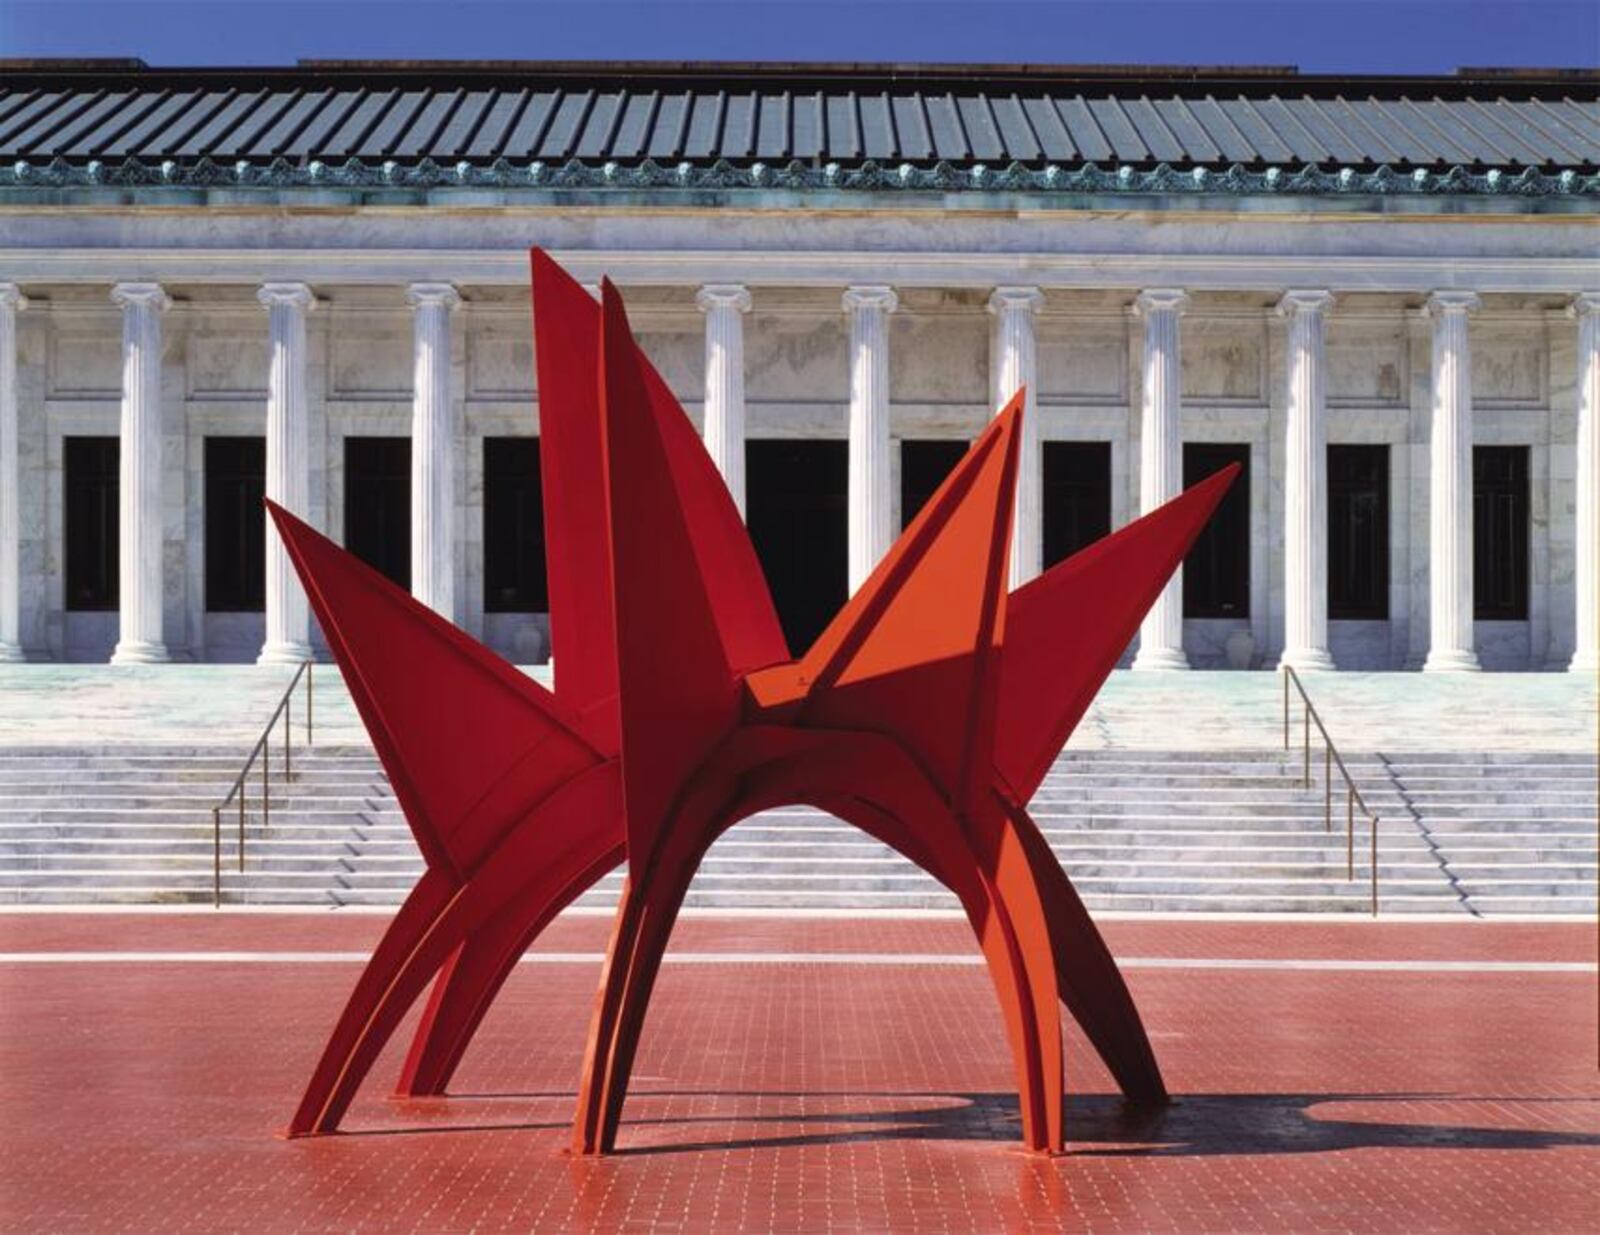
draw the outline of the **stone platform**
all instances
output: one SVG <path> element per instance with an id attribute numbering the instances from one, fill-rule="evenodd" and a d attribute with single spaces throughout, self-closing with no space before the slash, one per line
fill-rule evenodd
<path id="1" fill-rule="evenodd" d="M 0 666 L 0 747 L 59 745 L 86 748 L 108 745 L 252 744 L 281 695 L 292 671 L 279 667 L 212 665 L 129 666 L 29 664 Z M 1538 750 L 1595 752 L 1596 681 L 1585 674 L 1453 674 L 1337 672 L 1305 677 L 1308 690 L 1341 749 L 1357 753 L 1430 750 Z M 1212 749 L 1271 748 L 1282 742 L 1282 678 L 1271 672 L 1116 673 L 1111 675 L 1068 748 Z M 314 670 L 317 737 L 330 745 L 365 744 L 365 735 L 334 665 Z M 548 684 L 551 670 L 540 665 L 526 671 Z"/>

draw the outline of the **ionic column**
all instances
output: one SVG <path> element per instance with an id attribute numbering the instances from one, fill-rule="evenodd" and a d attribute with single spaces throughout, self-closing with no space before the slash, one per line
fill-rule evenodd
<path id="1" fill-rule="evenodd" d="M 1578 322 L 1578 421 L 1577 432 L 1575 570 L 1574 582 L 1576 597 L 1575 653 L 1569 667 L 1573 671 L 1593 672 L 1600 668 L 1600 291 L 1577 295 L 1569 309 Z"/>
<path id="2" fill-rule="evenodd" d="M 309 475 L 306 372 L 306 315 L 315 303 L 310 289 L 303 283 L 268 283 L 258 290 L 258 301 L 268 309 L 270 345 L 266 431 L 266 496 L 301 518 L 307 518 Z M 307 599 L 274 524 L 268 519 L 266 531 L 265 640 L 257 661 L 262 664 L 296 664 L 311 658 Z"/>
<path id="3" fill-rule="evenodd" d="M 169 659 L 163 636 L 163 535 L 161 367 L 162 355 L 161 315 L 172 303 L 159 284 L 152 283 L 122 283 L 115 286 L 110 297 L 123 311 L 121 428 L 120 433 L 120 502 L 119 585 L 120 637 L 110 661 L 114 664 L 160 663 Z"/>
<path id="4" fill-rule="evenodd" d="M 1324 328 L 1326 313 L 1333 300 L 1330 292 L 1318 290 L 1293 290 L 1284 294 L 1277 311 L 1288 319 L 1287 360 L 1287 417 L 1285 479 L 1285 645 L 1281 663 L 1299 670 L 1329 670 L 1335 667 L 1328 648 L 1327 587 L 1327 458 L 1325 412 Z"/>
<path id="5" fill-rule="evenodd" d="M 15 284 L 0 283 L 0 663 L 24 660 L 20 635 L 20 575 L 19 571 L 20 515 L 18 496 L 20 473 L 18 450 L 18 393 L 16 313 L 28 304 Z"/>
<path id="6" fill-rule="evenodd" d="M 443 283 L 420 283 L 409 286 L 407 297 L 414 310 L 414 377 L 413 381 L 411 591 L 415 598 L 448 620 L 455 621 L 454 591 L 455 502 L 453 488 L 454 460 L 454 429 L 450 385 L 451 343 L 450 314 L 461 299 L 453 286 Z"/>
<path id="7" fill-rule="evenodd" d="M 848 583 L 852 594 L 863 583 L 891 544 L 891 525 L 888 325 L 887 316 L 897 308 L 897 295 L 887 286 L 851 286 L 843 295 L 843 305 L 850 317 L 850 380 L 848 494 Z"/>
<path id="8" fill-rule="evenodd" d="M 705 360 L 704 443 L 742 516 L 745 509 L 745 392 L 743 346 L 743 316 L 751 307 L 750 293 L 741 285 L 708 285 L 699 290 L 695 301 L 705 315 Z"/>
<path id="9" fill-rule="evenodd" d="M 1044 298 L 1036 287 L 999 287 L 992 293 L 988 306 L 995 319 L 993 406 L 996 412 L 1021 388 L 1026 390 L 1019 449 L 1010 566 L 1010 586 L 1015 589 L 1039 574 L 1042 564 L 1042 466 L 1040 454 L 1040 427 L 1037 413 L 1035 311 Z"/>
<path id="10" fill-rule="evenodd" d="M 1150 513 L 1182 492 L 1181 392 L 1179 318 L 1189 298 L 1181 289 L 1153 289 L 1142 292 L 1135 302 L 1135 313 L 1144 323 L 1140 473 L 1140 513 Z M 1183 647 L 1181 566 L 1153 605 L 1141 625 L 1140 645 L 1132 667 L 1137 670 L 1184 670 L 1190 668 Z"/>
<path id="11" fill-rule="evenodd" d="M 1453 291 L 1433 293 L 1426 305 L 1432 321 L 1432 410 L 1430 460 L 1430 649 L 1424 665 L 1426 671 L 1477 671 L 1480 667 L 1474 648 L 1473 506 L 1472 499 L 1472 400 L 1468 319 L 1480 302 L 1474 293 Z"/>

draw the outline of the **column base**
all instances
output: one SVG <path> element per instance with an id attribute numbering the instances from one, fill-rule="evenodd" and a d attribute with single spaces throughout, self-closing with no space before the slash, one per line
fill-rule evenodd
<path id="1" fill-rule="evenodd" d="M 164 643 L 158 642 L 131 640 L 123 640 L 117 644 L 109 663 L 114 665 L 162 664 L 170 662 L 170 657 Z"/>
<path id="2" fill-rule="evenodd" d="M 297 643 L 268 643 L 263 646 L 256 663 L 260 665 L 297 665 L 314 658 L 309 644 Z"/>
<path id="3" fill-rule="evenodd" d="M 22 648 L 16 644 L 0 642 L 0 663 L 24 663 L 27 658 Z"/>
<path id="4" fill-rule="evenodd" d="M 1567 671 L 1593 673 L 1600 672 L 1600 649 L 1590 648 L 1576 651 L 1567 667 Z"/>
<path id="5" fill-rule="evenodd" d="M 1423 672 L 1481 672 L 1481 665 L 1475 652 L 1471 650 L 1455 649 L 1434 649 L 1429 652 L 1422 668 Z"/>
<path id="6" fill-rule="evenodd" d="M 1313 648 L 1285 649 L 1279 661 L 1280 667 L 1287 666 L 1298 672 L 1315 672 L 1332 671 L 1337 668 L 1334 661 L 1327 649 Z"/>
<path id="7" fill-rule="evenodd" d="M 1163 648 L 1141 649 L 1134 657 L 1131 667 L 1133 671 L 1186 671 L 1191 668 L 1183 649 Z"/>

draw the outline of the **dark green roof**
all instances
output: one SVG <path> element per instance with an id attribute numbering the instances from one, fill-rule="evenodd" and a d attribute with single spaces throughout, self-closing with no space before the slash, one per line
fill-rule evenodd
<path id="1" fill-rule="evenodd" d="M 647 189 L 964 189 L 1183 192 L 1593 193 L 1600 190 L 1600 83 L 1593 74 L 1472 71 L 1438 78 L 1314 77 L 1283 70 L 1044 69 L 1023 67 L 311 63 L 284 69 L 151 69 L 134 62 L 0 62 L 0 188 L 88 185 L 622 188 Z"/>

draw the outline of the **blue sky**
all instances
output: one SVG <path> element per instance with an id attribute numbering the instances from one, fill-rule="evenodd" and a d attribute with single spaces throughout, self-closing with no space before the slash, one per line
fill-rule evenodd
<path id="1" fill-rule="evenodd" d="M 300 58 L 781 60 L 1298 65 L 1305 72 L 1448 72 L 1461 65 L 1600 67 L 1600 0 L 1158 0 L 855 0 L 661 0 L 645 4 L 627 0 L 409 0 L 207 0 L 0 0 L 0 56 L 138 56 L 153 64 L 289 64 Z"/>

